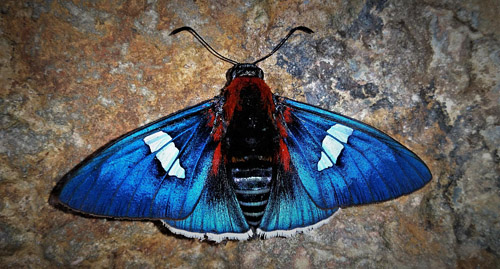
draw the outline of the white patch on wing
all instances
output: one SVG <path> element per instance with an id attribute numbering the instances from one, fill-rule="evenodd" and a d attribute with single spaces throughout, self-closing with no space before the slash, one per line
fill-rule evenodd
<path id="1" fill-rule="evenodd" d="M 336 212 L 327 218 L 312 225 L 304 227 L 299 227 L 294 229 L 288 230 L 276 230 L 267 232 L 262 230 L 259 228 L 257 228 L 256 233 L 259 236 L 264 239 L 266 239 L 274 237 L 290 237 L 295 235 L 299 233 L 302 233 L 307 232 L 320 227 L 329 222 L 341 209 L 339 208 Z"/>
<path id="2" fill-rule="evenodd" d="M 161 162 L 162 166 L 165 170 L 166 171 L 170 172 L 172 166 L 178 155 L 179 151 L 175 146 L 174 143 L 168 143 L 165 147 L 158 151 L 156 155 L 157 159 Z"/>
<path id="3" fill-rule="evenodd" d="M 173 142 L 171 136 L 161 130 L 148 136 L 143 139 L 145 143 L 149 146 L 152 153 L 156 152 L 156 157 L 160 162 L 163 168 L 168 174 L 170 176 L 175 176 L 179 178 L 185 178 L 185 169 L 181 165 L 178 157 L 179 151 Z"/>
<path id="4" fill-rule="evenodd" d="M 239 240 L 243 241 L 253 237 L 254 233 L 251 229 L 245 233 L 223 233 L 219 234 L 213 233 L 208 233 L 192 232 L 172 227 L 164 221 L 161 222 L 165 225 L 172 233 L 182 235 L 189 238 L 197 238 L 195 239 L 214 241 L 217 243 L 219 243 L 224 240 Z"/>
<path id="5" fill-rule="evenodd" d="M 321 157 L 319 162 L 318 163 L 318 171 L 322 171 L 322 170 L 332 166 L 333 165 L 329 158 L 328 158 L 324 152 L 321 152 Z"/>
<path id="6" fill-rule="evenodd" d="M 166 144 L 171 141 L 172 138 L 166 133 L 162 131 L 159 131 L 144 138 L 144 142 L 150 147 L 151 152 L 154 152 L 161 148 Z"/>
<path id="7" fill-rule="evenodd" d="M 353 129 L 343 125 L 339 124 L 335 124 L 327 130 L 327 134 L 322 142 L 322 149 L 321 156 L 317 166 L 319 172 L 325 169 L 333 166 L 337 161 L 338 157 L 344 148 L 343 143 L 347 143 L 349 137 L 352 133 Z"/>
<path id="8" fill-rule="evenodd" d="M 327 131 L 329 134 L 336 138 L 340 141 L 347 144 L 348 138 L 352 133 L 353 131 L 354 130 L 348 127 L 340 124 L 335 124 Z"/>
<path id="9" fill-rule="evenodd" d="M 179 159 L 177 159 L 174 164 L 172 168 L 170 170 L 168 174 L 168 175 L 172 176 L 176 176 L 180 178 L 185 178 L 185 170 L 180 166 L 180 162 Z"/>

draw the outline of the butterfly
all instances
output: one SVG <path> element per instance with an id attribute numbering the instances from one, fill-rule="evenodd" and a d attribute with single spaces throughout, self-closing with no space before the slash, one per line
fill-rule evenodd
<path id="1" fill-rule="evenodd" d="M 217 242 L 238 239 L 284 237 L 307 231 L 326 223 L 339 208 L 385 201 L 410 193 L 422 187 L 431 180 L 431 173 L 422 160 L 408 149 L 381 131 L 351 118 L 310 105 L 273 94 L 263 79 L 265 74 L 256 64 L 274 54 L 295 31 L 314 33 L 308 27 L 300 26 L 291 30 L 269 54 L 252 63 L 240 63 L 221 55 L 211 47 L 191 27 L 182 27 L 173 31 L 171 35 L 184 31 L 189 32 L 216 57 L 233 65 L 226 73 L 227 81 L 219 96 L 160 119 L 135 130 L 108 144 L 69 172 L 60 180 L 51 193 L 50 204 L 93 216 L 143 220 L 160 220 L 171 232 L 191 238 L 206 239 Z"/>

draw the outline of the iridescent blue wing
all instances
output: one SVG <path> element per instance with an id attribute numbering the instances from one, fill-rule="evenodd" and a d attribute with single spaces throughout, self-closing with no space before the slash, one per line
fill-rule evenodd
<path id="1" fill-rule="evenodd" d="M 64 176 L 55 188 L 51 196 L 51 203 L 60 204 L 80 212 L 97 216 L 133 219 L 162 219 L 174 230 L 178 232 L 186 230 L 187 236 L 196 237 L 205 233 L 221 234 L 228 233 L 246 233 L 249 229 L 235 198 L 230 189 L 224 189 L 219 186 L 228 180 L 222 172 L 217 176 L 210 175 L 214 154 L 215 143 L 210 135 L 214 121 L 213 113 L 216 103 L 213 99 L 159 120 L 136 130 L 109 144 Z M 225 220 L 221 220 L 214 209 L 226 208 Z"/>
<path id="2" fill-rule="evenodd" d="M 283 165 L 279 164 L 277 171 L 276 180 L 272 183 L 268 203 L 256 234 L 264 238 L 280 236 L 293 236 L 294 234 L 304 232 L 323 225 L 332 214 L 336 212 L 338 208 L 323 209 L 318 207 L 310 197 L 303 185 L 297 168 L 292 164 L 286 170 Z"/>
<path id="3" fill-rule="evenodd" d="M 228 239 L 246 240 L 252 237 L 254 233 L 250 228 L 245 220 L 243 213 L 238 204 L 233 187 L 227 179 L 226 170 L 222 162 L 216 176 L 209 174 L 208 183 L 201 195 L 199 204 L 187 218 L 182 220 L 161 220 L 173 233 L 184 235 L 191 238 L 206 239 L 218 242 Z"/>
<path id="4" fill-rule="evenodd" d="M 319 208 L 326 209 L 379 202 L 395 198 L 412 192 L 422 187 L 431 180 L 432 176 L 429 170 L 422 160 L 412 152 L 390 137 L 376 129 L 353 119 L 309 105 L 287 99 L 281 99 L 282 108 L 286 116 L 287 136 L 285 141 L 290 152 L 291 160 L 309 197 Z"/>
<path id="5" fill-rule="evenodd" d="M 280 150 L 289 152 L 280 156 L 289 156 L 290 160 L 280 158 L 276 181 L 273 185 L 268 204 L 257 233 L 264 237 L 292 235 L 321 225 L 339 208 L 388 200 L 414 191 L 424 186 L 432 178 L 429 169 L 415 154 L 388 136 L 374 128 L 355 120 L 309 105 L 284 98 L 278 97 L 276 102 L 280 114 L 277 118 L 283 124 L 286 135 L 281 138 L 286 147 L 280 146 Z"/>

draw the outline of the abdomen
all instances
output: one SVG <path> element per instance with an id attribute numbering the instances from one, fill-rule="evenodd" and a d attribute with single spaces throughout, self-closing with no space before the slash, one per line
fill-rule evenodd
<path id="1" fill-rule="evenodd" d="M 272 162 L 261 162 L 249 161 L 247 162 L 239 162 L 231 164 L 231 177 L 238 202 L 247 222 L 251 226 L 256 227 L 259 225 L 265 210 L 268 201 L 273 172 Z"/>

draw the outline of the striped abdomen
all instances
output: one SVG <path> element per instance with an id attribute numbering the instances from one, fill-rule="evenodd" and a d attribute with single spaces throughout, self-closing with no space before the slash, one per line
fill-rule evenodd
<path id="1" fill-rule="evenodd" d="M 260 223 L 268 201 L 270 190 L 270 184 L 272 176 L 272 167 L 270 162 L 260 161 L 258 165 L 251 161 L 254 165 L 250 166 L 245 162 L 233 164 L 231 171 L 234 188 L 238 201 L 247 222 L 250 226 L 257 227 Z"/>

